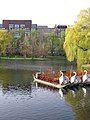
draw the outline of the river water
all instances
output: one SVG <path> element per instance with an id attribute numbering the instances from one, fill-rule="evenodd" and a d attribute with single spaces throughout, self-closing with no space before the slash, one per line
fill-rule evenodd
<path id="1" fill-rule="evenodd" d="M 70 64 L 65 61 L 60 61 L 56 62 L 52 61 L 37 61 L 32 62 L 28 61 L 0 61 L 1 66 L 0 73 L 0 120 L 90 120 L 90 88 L 89 86 L 81 88 L 82 87 L 77 87 L 69 89 L 59 90 L 58 90 L 48 87 L 40 85 L 37 88 L 33 81 L 32 73 L 36 71 L 43 70 L 44 70 L 50 67 L 54 69 L 68 69 L 72 68 Z M 73 68 L 75 69 L 75 65 Z"/>

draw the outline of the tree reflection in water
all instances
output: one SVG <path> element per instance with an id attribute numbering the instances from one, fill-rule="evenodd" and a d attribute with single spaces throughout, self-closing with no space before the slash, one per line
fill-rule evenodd
<path id="1" fill-rule="evenodd" d="M 84 86 L 83 88 L 79 88 L 79 90 L 75 92 L 76 91 L 72 92 L 71 90 L 68 91 L 65 97 L 65 100 L 72 106 L 73 112 L 74 110 L 76 120 L 89 120 L 90 118 L 90 88 L 88 87 L 85 88 Z"/>
<path id="2" fill-rule="evenodd" d="M 9 96 L 13 96 L 20 97 L 20 96 L 22 97 L 24 95 L 29 97 L 29 98 L 33 97 L 31 96 L 32 88 L 32 81 L 33 81 L 30 71 L 20 70 L 22 71 L 18 70 L 20 71 L 16 70 L 0 70 L 1 75 L 0 76 L 0 86 L 1 84 L 0 88 L 3 95 L 7 97 Z"/>
<path id="3" fill-rule="evenodd" d="M 1 70 L 0 73 L 1 73 L 0 76 L 0 91 L 2 91 L 2 93 L 0 93 L 1 94 L 2 94 L 7 97 L 9 96 L 9 98 L 16 99 L 14 98 L 18 99 L 18 101 L 21 99 L 30 99 L 32 98 L 32 94 L 31 94 L 35 89 L 34 90 L 34 85 L 32 85 L 33 81 L 33 79 L 31 75 L 30 71 L 21 70 L 21 71 L 15 70 L 17 71 L 9 70 Z M 75 88 L 70 90 L 66 90 L 65 94 L 62 90 L 59 91 L 52 88 L 41 85 L 42 86 L 37 86 L 39 87 L 43 87 L 43 89 L 48 89 L 50 91 L 54 90 L 52 91 L 55 92 L 59 92 L 61 97 L 65 99 L 68 104 L 72 107 L 73 111 L 75 114 L 75 116 L 76 120 L 89 120 L 90 116 L 89 111 L 90 113 L 90 87 L 79 88 Z M 11 96 L 16 96 L 14 97 Z"/>

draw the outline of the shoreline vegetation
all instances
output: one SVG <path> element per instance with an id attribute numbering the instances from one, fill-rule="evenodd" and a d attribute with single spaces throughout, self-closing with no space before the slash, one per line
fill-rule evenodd
<path id="1" fill-rule="evenodd" d="M 50 60 L 54 61 L 65 60 L 69 63 L 71 64 L 71 63 L 75 65 L 77 63 L 75 61 L 71 62 L 67 61 L 67 58 L 64 56 L 54 56 L 40 57 L 32 57 L 34 58 L 30 57 L 20 57 L 16 56 L 14 57 L 0 57 L 0 61 L 4 61 L 2 60 L 9 61 L 7 60 L 13 61 L 17 61 L 21 60 L 26 61 L 52 61 Z M 84 64 L 80 67 L 83 69 L 90 69 L 90 64 Z M 2 64 L 1 66 L 0 64 L 0 68 L 3 68 Z M 25 66 L 24 66 L 25 68 L 27 67 Z M 8 68 L 7 66 L 6 68 Z M 9 66 L 10 66 L 10 65 L 9 64 Z M 15 66 L 14 65 L 14 67 L 15 67 Z"/>
<path id="2" fill-rule="evenodd" d="M 15 56 L 17 57 L 0 57 L 0 60 L 24 60 L 37 61 L 41 61 L 54 60 L 59 60 L 64 59 L 65 60 L 66 59 L 67 60 L 65 56 L 55 56 L 41 57 L 33 57 L 35 58 L 29 57 L 19 57 Z"/>
<path id="3" fill-rule="evenodd" d="M 37 61 L 41 62 L 39 61 L 45 62 L 43 61 L 48 61 L 50 64 L 52 60 L 53 61 L 55 62 L 53 63 L 59 63 L 59 61 L 63 61 L 69 65 L 70 64 L 72 64 L 68 61 L 67 60 L 65 56 L 48 56 L 45 58 L 39 57 L 41 58 L 37 57 L 39 58 L 35 58 L 31 59 L 33 58 L 29 58 L 25 57 L 27 58 L 21 57 L 15 56 L 17 57 L 0 57 L 0 69 L 12 69 L 16 70 L 14 69 L 18 70 L 16 69 L 20 70 L 18 69 L 23 70 L 32 70 L 37 71 L 41 70 L 42 64 L 42 63 L 40 65 L 40 63 L 36 65 L 37 64 L 30 64 L 30 61 L 32 63 L 34 61 L 39 62 Z M 50 66 L 48 66 L 44 64 L 43 63 L 43 68 L 46 69 L 51 68 L 51 64 Z M 21 62 L 20 62 L 18 61 L 23 61 Z M 24 62 L 25 63 L 21 63 L 23 62 Z"/>

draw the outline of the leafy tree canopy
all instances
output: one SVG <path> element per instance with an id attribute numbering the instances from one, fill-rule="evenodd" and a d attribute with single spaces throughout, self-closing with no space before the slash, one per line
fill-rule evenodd
<path id="1" fill-rule="evenodd" d="M 13 39 L 13 34 L 7 30 L 0 30 L 0 54 L 5 54 L 5 51 L 7 46 Z"/>
<path id="2" fill-rule="evenodd" d="M 64 43 L 64 47 L 66 54 L 68 60 L 71 61 L 75 60 L 75 59 L 77 60 L 77 64 L 81 64 L 79 63 L 83 64 L 90 63 L 90 8 L 89 8 L 85 10 L 82 10 L 78 16 L 78 19 L 76 23 L 74 23 L 76 24 L 72 26 L 67 28 L 66 33 L 65 41 Z"/>

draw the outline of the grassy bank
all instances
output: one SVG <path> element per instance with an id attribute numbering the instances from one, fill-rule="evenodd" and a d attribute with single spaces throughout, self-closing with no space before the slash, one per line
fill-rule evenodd
<path id="1" fill-rule="evenodd" d="M 45 58 L 30 58 L 18 57 L 0 57 L 1 60 L 45 60 Z"/>
<path id="2" fill-rule="evenodd" d="M 36 61 L 34 60 L 39 61 L 52 60 L 56 60 L 67 59 L 63 56 L 49 56 L 45 58 L 40 57 L 36 58 L 30 58 L 32 57 L 27 58 L 21 57 L 0 57 L 1 60 L 25 60 Z"/>

